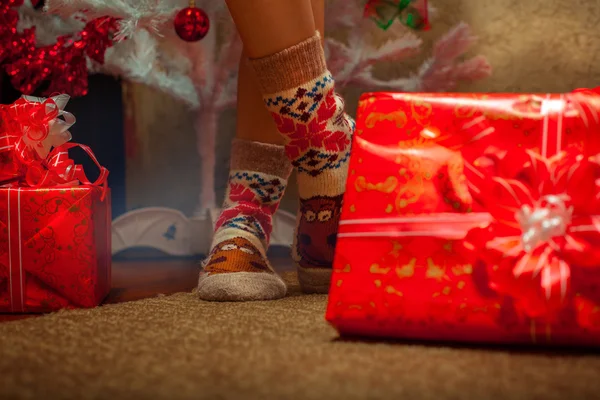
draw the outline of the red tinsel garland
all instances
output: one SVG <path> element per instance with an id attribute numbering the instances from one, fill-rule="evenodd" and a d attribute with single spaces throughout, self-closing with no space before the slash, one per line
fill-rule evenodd
<path id="1" fill-rule="evenodd" d="M 39 95 L 50 96 L 57 93 L 66 93 L 73 97 L 86 96 L 88 89 L 88 80 L 87 57 L 99 63 L 104 63 L 104 57 L 106 50 L 113 45 L 113 36 L 118 28 L 117 24 L 118 20 L 110 17 L 103 17 L 91 20 L 85 26 L 82 31 L 75 35 L 67 35 L 59 37 L 55 44 L 36 48 L 35 27 L 23 30 L 20 34 L 17 30 L 19 15 L 15 8 L 23 5 L 23 0 L 0 0 L 0 68 L 6 71 L 13 86 L 20 92 L 28 95 L 32 94 L 43 85 L 47 85 Z"/>

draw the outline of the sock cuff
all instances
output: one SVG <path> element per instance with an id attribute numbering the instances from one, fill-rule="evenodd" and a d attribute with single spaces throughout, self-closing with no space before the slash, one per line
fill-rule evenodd
<path id="1" fill-rule="evenodd" d="M 262 58 L 249 60 L 251 66 L 255 71 L 262 90 L 264 95 L 267 95 L 291 89 L 316 79 L 327 71 L 325 56 L 318 30 L 314 36 L 275 54 Z"/>
<path id="2" fill-rule="evenodd" d="M 272 175 L 287 180 L 291 173 L 293 168 L 285 152 L 284 146 L 270 144 L 254 141 L 250 141 L 236 138 L 232 141 L 230 169 L 257 172 Z"/>

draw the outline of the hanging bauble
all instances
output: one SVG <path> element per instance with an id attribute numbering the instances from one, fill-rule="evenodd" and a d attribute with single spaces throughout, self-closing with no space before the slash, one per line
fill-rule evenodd
<path id="1" fill-rule="evenodd" d="M 189 42 L 194 42 L 203 39 L 207 34 L 210 28 L 210 23 L 208 15 L 201 9 L 195 6 L 195 0 L 190 0 L 189 7 L 183 9 L 177 13 L 174 19 L 174 25 L 177 35 L 183 40 Z"/>

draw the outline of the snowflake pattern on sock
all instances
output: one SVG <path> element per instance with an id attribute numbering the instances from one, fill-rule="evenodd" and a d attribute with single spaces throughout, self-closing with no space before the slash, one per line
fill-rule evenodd
<path id="1" fill-rule="evenodd" d="M 270 178 L 257 173 L 237 171 L 231 174 L 229 178 L 230 185 L 240 185 L 245 186 L 250 190 L 254 192 L 255 197 L 260 199 L 264 204 L 280 201 L 285 189 L 285 182 L 278 178 Z"/>
<path id="2" fill-rule="evenodd" d="M 265 100 L 268 109 L 276 109 L 279 114 L 288 116 L 297 120 L 300 122 L 307 123 L 323 99 L 323 92 L 329 85 L 333 84 L 333 78 L 331 74 L 327 74 L 321 78 L 317 80 L 313 86 L 307 89 L 302 87 L 298 88 L 293 97 L 287 97 L 280 95 Z"/>
<path id="3" fill-rule="evenodd" d="M 342 156 L 320 151 L 316 149 L 310 149 L 304 154 L 293 161 L 292 160 L 292 165 L 297 168 L 298 173 L 305 173 L 313 176 L 317 176 L 327 169 L 338 169 L 343 165 L 348 162 L 350 155 L 350 149 L 344 152 Z"/>
<path id="4" fill-rule="evenodd" d="M 347 162 L 350 154 L 351 138 L 356 123 L 344 112 L 344 101 L 334 90 L 332 77 L 327 73 L 324 78 L 320 79 L 309 89 L 298 87 L 293 98 L 289 98 L 279 95 L 265 100 L 280 133 L 287 138 L 286 153 L 299 172 L 317 176 L 327 170 L 334 170 L 339 168 Z"/>
<path id="5" fill-rule="evenodd" d="M 260 239 L 268 242 L 272 231 L 272 216 L 276 211 L 278 207 L 286 186 L 286 182 L 280 178 L 257 173 L 241 171 L 232 171 L 229 178 L 229 185 L 224 208 L 216 224 L 216 229 L 225 228 L 235 228 L 251 233 Z"/>

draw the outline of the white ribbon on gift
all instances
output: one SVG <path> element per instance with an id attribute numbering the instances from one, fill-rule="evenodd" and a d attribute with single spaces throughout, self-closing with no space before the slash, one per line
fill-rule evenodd
<path id="1" fill-rule="evenodd" d="M 543 197 L 532 207 L 525 205 L 515 214 L 516 219 L 520 226 L 522 231 L 521 241 L 523 248 L 526 252 L 531 252 L 540 245 L 545 243 L 552 246 L 552 238 L 564 236 L 567 232 L 573 213 L 573 207 L 567 207 L 565 203 L 568 199 L 563 195 L 548 195 Z"/>
<path id="2" fill-rule="evenodd" d="M 8 241 L 8 264 L 9 288 L 11 312 L 25 312 L 25 286 L 24 282 L 22 250 L 21 229 L 21 188 L 9 188 L 6 190 L 7 196 L 7 210 L 8 214 L 7 219 Z M 16 229 L 11 224 L 11 207 L 17 207 L 17 233 L 16 238 L 18 242 L 18 250 L 17 254 L 13 254 L 13 241 L 15 238 L 12 229 Z M 11 204 L 11 191 L 17 191 L 17 204 Z M 18 263 L 18 275 L 13 273 L 13 264 Z M 20 296 L 14 291 L 14 285 L 18 285 L 16 289 L 20 289 Z M 16 261 L 14 259 L 16 255 Z M 18 284 L 16 281 L 18 278 Z"/>
<path id="3" fill-rule="evenodd" d="M 48 130 L 49 129 L 48 135 L 43 141 L 34 141 L 29 138 L 25 131 L 23 139 L 28 146 L 35 150 L 41 159 L 45 159 L 53 147 L 57 147 L 70 141 L 72 137 L 69 131 L 70 127 L 74 125 L 76 119 L 74 115 L 64 110 L 71 97 L 66 94 L 62 94 L 50 97 L 58 108 L 58 116 L 49 122 Z M 48 99 L 44 98 L 23 95 L 22 98 L 27 101 L 35 103 L 43 103 Z"/>

